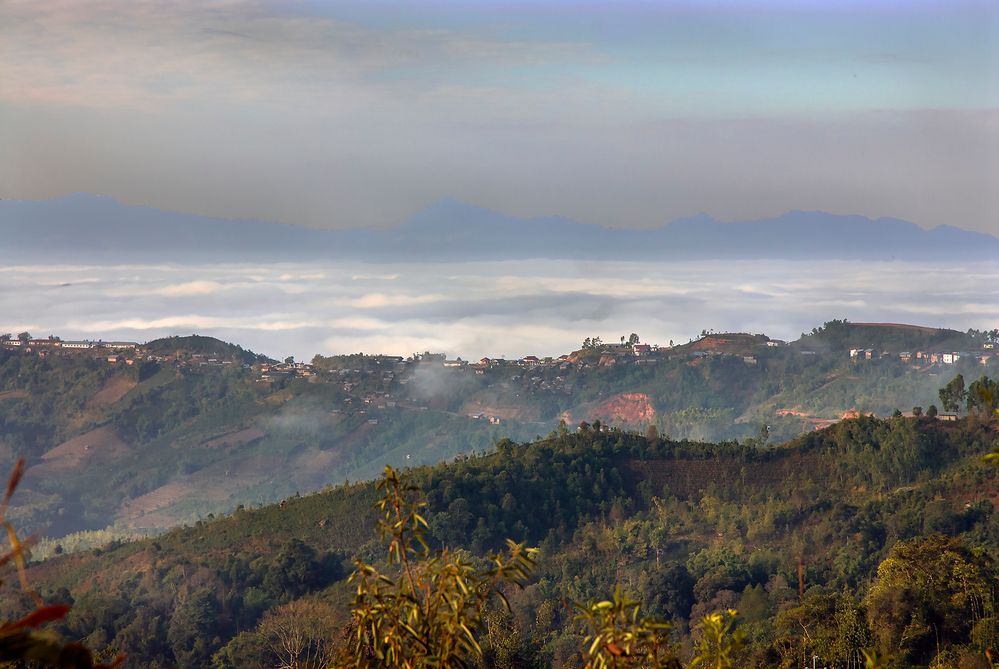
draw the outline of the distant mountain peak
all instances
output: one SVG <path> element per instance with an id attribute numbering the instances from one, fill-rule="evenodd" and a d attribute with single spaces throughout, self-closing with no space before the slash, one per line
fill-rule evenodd
<path id="1" fill-rule="evenodd" d="M 455 199 L 442 199 L 420 210 L 398 227 L 385 230 L 320 230 L 260 221 L 213 218 L 124 204 L 108 196 L 78 193 L 49 200 L 0 200 L 0 256 L 19 259 L 31 256 L 44 259 L 118 261 L 122 258 L 163 261 L 349 259 L 377 261 L 437 262 L 482 260 L 555 259 L 578 260 L 683 260 L 753 258 L 786 259 L 930 260 L 993 260 L 999 257 L 999 238 L 945 224 L 928 231 L 906 221 L 888 217 L 873 219 L 859 215 L 794 209 L 772 218 L 723 222 L 704 212 L 649 230 L 614 229 L 558 217 L 516 217 Z"/>

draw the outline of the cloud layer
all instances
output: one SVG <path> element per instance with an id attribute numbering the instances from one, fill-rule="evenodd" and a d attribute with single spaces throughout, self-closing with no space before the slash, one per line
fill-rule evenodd
<path id="1" fill-rule="evenodd" d="M 636 331 L 648 342 L 686 341 L 704 329 L 763 332 L 777 338 L 792 338 L 833 317 L 856 321 L 905 322 L 960 329 L 999 327 L 999 265 L 987 263 L 960 267 L 930 263 L 768 262 L 637 263 L 520 262 L 399 266 L 386 276 L 375 266 L 347 265 L 44 267 L 3 267 L 0 274 L 5 290 L 0 332 L 30 331 L 34 335 L 145 341 L 167 335 L 196 333 L 220 337 L 274 357 L 310 358 L 316 353 L 386 353 L 404 355 L 429 349 L 467 358 L 559 354 L 577 348 L 584 337 L 600 336 L 607 342 Z"/>

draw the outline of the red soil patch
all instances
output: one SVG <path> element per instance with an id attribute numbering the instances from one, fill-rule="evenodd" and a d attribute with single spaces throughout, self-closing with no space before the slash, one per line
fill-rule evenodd
<path id="1" fill-rule="evenodd" d="M 105 426 L 88 432 L 67 441 L 46 452 L 42 457 L 42 463 L 30 468 L 28 474 L 38 474 L 46 470 L 63 470 L 78 467 L 88 462 L 98 460 L 109 461 L 128 453 L 131 448 L 118 435 L 113 428 Z"/>
<path id="2" fill-rule="evenodd" d="M 28 397 L 28 393 L 23 390 L 10 390 L 0 392 L 0 400 L 11 399 L 19 399 Z"/>
<path id="3" fill-rule="evenodd" d="M 647 424 L 655 421 L 656 413 L 648 395 L 643 393 L 622 393 L 610 398 L 590 411 L 592 416 L 606 422 L 616 422 L 628 424 Z"/>
<path id="4" fill-rule="evenodd" d="M 260 456 L 227 463 L 217 463 L 168 483 L 146 494 L 124 502 L 118 512 L 118 520 L 125 521 L 127 526 L 143 529 L 163 529 L 174 526 L 186 518 L 191 509 L 184 509 L 186 502 L 218 507 L 230 501 L 234 495 L 274 478 L 275 473 L 287 466 L 282 458 Z"/>
<path id="5" fill-rule="evenodd" d="M 136 386 L 137 382 L 124 376 L 117 375 L 108 379 L 102 388 L 90 398 L 88 405 L 91 407 L 102 407 L 109 406 L 115 403 Z"/>
<path id="6" fill-rule="evenodd" d="M 188 481 L 180 481 L 166 484 L 146 494 L 128 501 L 123 506 L 123 512 L 128 519 L 133 519 L 171 505 L 197 491 L 197 487 Z"/>
<path id="7" fill-rule="evenodd" d="M 764 338 L 742 333 L 734 333 L 730 334 L 719 334 L 706 336 L 683 347 L 690 351 L 706 351 L 719 352 L 740 355 L 749 355 L 764 342 Z"/>

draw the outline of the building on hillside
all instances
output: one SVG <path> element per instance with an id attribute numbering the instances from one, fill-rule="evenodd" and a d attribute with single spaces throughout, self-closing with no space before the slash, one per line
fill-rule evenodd
<path id="1" fill-rule="evenodd" d="M 652 346 L 648 344 L 635 344 L 632 348 L 633 354 L 638 357 L 641 357 L 651 355 L 652 351 Z"/>
<path id="2" fill-rule="evenodd" d="M 743 362 L 748 365 L 757 365 L 758 363 L 756 356 L 743 356 Z"/>
<path id="3" fill-rule="evenodd" d="M 535 356 L 530 355 L 522 358 L 521 360 L 521 364 L 526 367 L 532 367 L 537 366 L 541 364 L 541 360 Z"/>
<path id="4" fill-rule="evenodd" d="M 139 345 L 135 342 L 113 341 L 111 342 L 101 342 L 100 345 L 111 350 L 118 350 L 135 349 Z"/>
<path id="5" fill-rule="evenodd" d="M 95 344 L 91 341 L 63 341 L 60 348 L 67 349 L 84 350 L 93 348 Z"/>
<path id="6" fill-rule="evenodd" d="M 28 341 L 28 346 L 34 348 L 48 347 L 52 347 L 57 346 L 58 340 L 46 339 L 32 339 Z"/>
<path id="7" fill-rule="evenodd" d="M 899 358 L 901 362 L 906 363 L 910 363 L 912 360 L 912 353 L 907 351 L 899 352 Z"/>
<path id="8" fill-rule="evenodd" d="M 444 360 L 442 364 L 446 368 L 462 368 L 466 366 L 467 362 L 459 358 L 452 360 Z"/>
<path id="9" fill-rule="evenodd" d="M 773 348 L 779 347 L 788 345 L 786 341 L 775 339 L 771 339 L 766 342 L 766 346 Z"/>

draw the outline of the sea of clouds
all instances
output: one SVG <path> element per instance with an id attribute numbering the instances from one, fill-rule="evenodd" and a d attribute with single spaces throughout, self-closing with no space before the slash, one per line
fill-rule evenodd
<path id="1" fill-rule="evenodd" d="M 518 261 L 403 265 L 356 264 L 70 265 L 9 265 L 0 267 L 0 333 L 28 331 L 35 336 L 58 335 L 64 339 L 147 340 L 169 335 L 211 335 L 273 357 L 307 360 L 315 354 L 378 353 L 405 355 L 429 349 L 468 359 L 560 354 L 577 348 L 586 336 L 612 341 L 636 331 L 648 343 L 685 342 L 705 329 L 762 333 L 789 340 L 834 317 L 859 322 L 903 322 L 959 329 L 999 327 L 999 262 L 965 265 L 892 262 L 809 261 L 615 262 Z"/>

